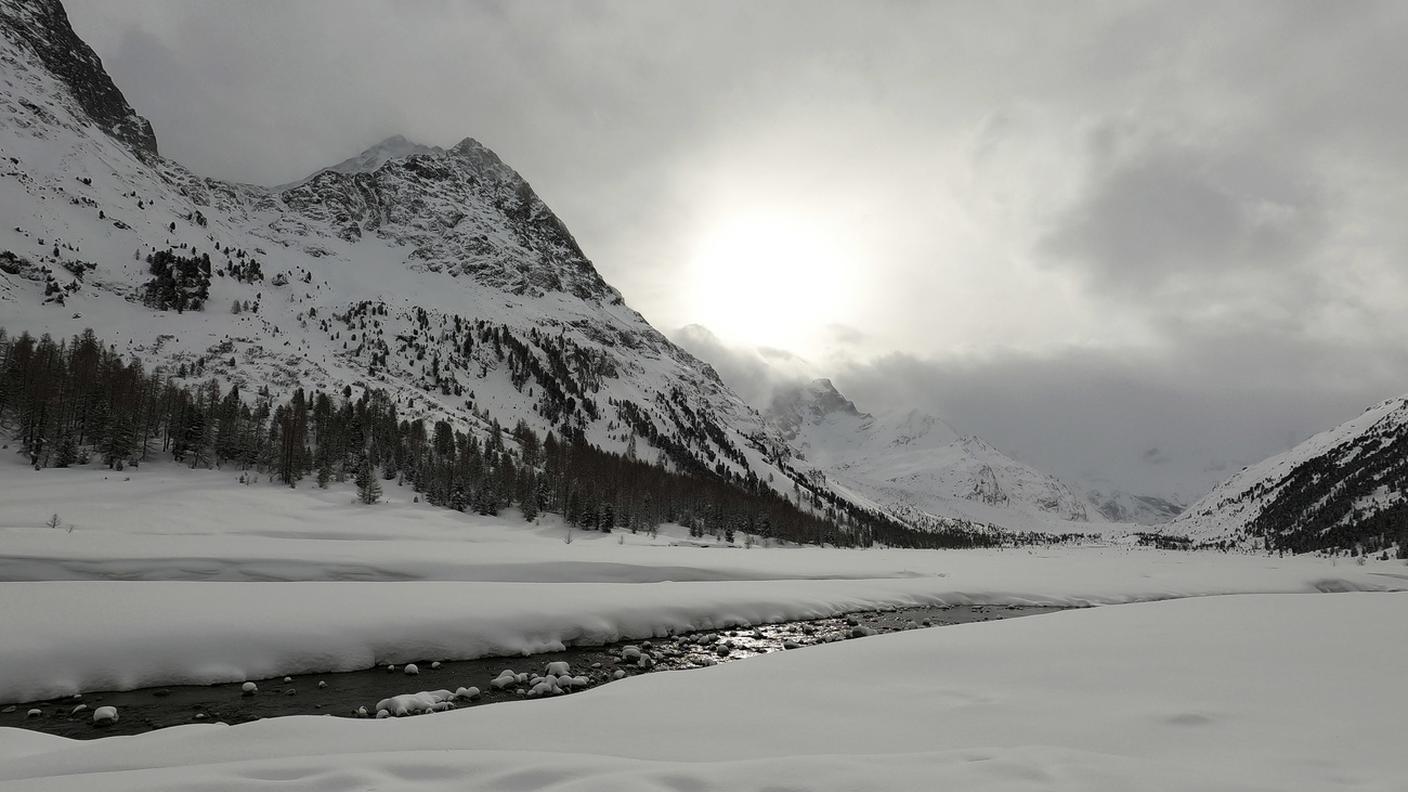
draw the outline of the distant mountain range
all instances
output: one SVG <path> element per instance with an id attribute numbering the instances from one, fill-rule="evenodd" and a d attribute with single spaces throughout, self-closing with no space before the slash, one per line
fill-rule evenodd
<path id="1" fill-rule="evenodd" d="M 1122 493 L 1082 492 L 1049 474 L 1009 456 L 976 435 L 963 435 L 943 419 L 914 410 L 877 415 L 864 412 L 838 391 L 829 379 L 819 379 L 806 383 L 781 386 L 764 414 L 796 451 L 802 467 L 867 500 L 903 510 L 999 525 L 1015 530 L 1056 530 L 1098 532 L 1102 522 L 1158 523 L 1178 514 L 1179 506 L 1160 499 Z"/>

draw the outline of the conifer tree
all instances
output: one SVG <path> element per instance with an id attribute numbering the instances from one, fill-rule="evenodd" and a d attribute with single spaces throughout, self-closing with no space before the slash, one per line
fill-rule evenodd
<path id="1" fill-rule="evenodd" d="M 380 482 L 369 459 L 364 457 L 358 469 L 355 481 L 360 502 L 367 505 L 375 504 L 381 497 L 382 491 Z"/>

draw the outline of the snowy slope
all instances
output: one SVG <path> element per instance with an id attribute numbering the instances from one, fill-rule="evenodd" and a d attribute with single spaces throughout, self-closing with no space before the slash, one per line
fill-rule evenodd
<path id="1" fill-rule="evenodd" d="M 878 415 L 862 412 L 825 378 L 805 384 L 779 387 L 766 414 L 798 452 L 801 468 L 896 512 L 974 521 L 1017 531 L 1091 532 L 1088 522 L 1104 522 L 1103 516 L 1088 509 L 1086 501 L 1059 479 L 1009 457 L 977 436 L 963 436 L 942 419 L 914 410 Z"/>
<path id="2" fill-rule="evenodd" d="M 1332 548 L 1345 549 L 1358 544 L 1370 550 L 1405 544 L 1405 492 L 1408 488 L 1408 397 L 1398 397 L 1375 405 L 1350 421 L 1312 437 L 1284 453 L 1242 469 L 1165 527 L 1168 533 L 1184 535 L 1203 543 L 1227 542 L 1239 546 L 1283 548 L 1296 551 Z"/>
<path id="3" fill-rule="evenodd" d="M 647 424 L 707 468 L 784 479 L 760 416 L 728 390 L 708 368 L 666 340 L 605 283 L 562 223 L 514 170 L 472 138 L 443 149 L 394 138 L 297 183 L 273 189 L 205 179 L 158 154 L 154 136 L 103 71 L 97 57 L 74 36 L 57 1 L 0 0 L 0 308 L 6 330 L 69 336 L 91 327 L 103 338 L 188 384 L 212 379 L 285 395 L 296 387 L 334 391 L 378 386 L 394 394 L 403 417 L 449 417 L 470 428 L 526 421 L 541 433 L 571 423 L 597 445 L 621 452 Z M 143 303 L 148 256 L 160 251 L 210 258 L 212 275 L 204 310 L 160 310 Z M 513 367 L 500 354 L 508 343 L 524 346 L 545 375 Z M 636 447 L 651 459 L 658 451 L 642 438 Z"/>

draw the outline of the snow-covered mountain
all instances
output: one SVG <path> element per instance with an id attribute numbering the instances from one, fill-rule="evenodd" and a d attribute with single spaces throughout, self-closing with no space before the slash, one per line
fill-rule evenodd
<path id="1" fill-rule="evenodd" d="M 1392 547 L 1408 547 L 1408 397 L 1397 397 L 1374 406 L 1350 421 L 1312 437 L 1284 453 L 1245 468 L 1220 485 L 1165 527 L 1167 533 L 1183 535 L 1201 543 L 1302 552 L 1323 549 L 1351 549 L 1357 545 L 1371 552 Z"/>
<path id="2" fill-rule="evenodd" d="M 1103 516 L 1089 509 L 1086 500 L 1057 478 L 1011 458 L 977 436 L 963 436 L 942 419 L 913 410 L 875 416 L 862 411 L 825 379 L 779 387 L 766 414 L 801 458 L 798 465 L 844 489 L 896 511 L 975 521 L 1015 530 L 1082 530 L 1070 523 L 1104 522 Z"/>
<path id="3" fill-rule="evenodd" d="M 299 387 L 330 392 L 378 387 L 392 394 L 403 417 L 449 417 L 471 430 L 525 421 L 540 433 L 569 426 L 603 449 L 635 453 L 792 492 L 797 484 L 927 528 L 956 519 L 1016 530 L 1046 530 L 1051 522 L 1101 520 L 1100 514 L 1062 482 L 918 412 L 875 417 L 861 412 L 823 382 L 775 400 L 768 420 L 729 388 L 712 369 L 659 334 L 603 280 L 566 227 L 519 174 L 472 137 L 448 147 L 424 145 L 396 136 L 293 183 L 271 188 L 207 179 L 160 155 L 152 126 L 129 105 L 92 50 L 75 35 L 58 0 L 0 0 L 0 304 L 6 329 L 67 337 L 87 328 L 185 385 L 209 380 L 284 396 Z"/>
<path id="4" fill-rule="evenodd" d="M 1123 490 L 1105 487 L 1089 489 L 1085 495 L 1086 501 L 1108 521 L 1122 523 L 1134 523 L 1151 526 L 1166 523 L 1181 514 L 1185 507 L 1171 500 L 1159 496 L 1133 494 Z"/>
<path id="5" fill-rule="evenodd" d="M 711 370 L 656 331 L 603 280 L 564 225 L 519 174 L 473 138 L 443 149 L 394 138 L 288 186 L 269 188 L 206 179 L 161 156 L 150 124 L 130 107 L 91 49 L 75 35 L 58 0 L 0 0 L 0 312 L 6 329 L 67 337 L 87 328 L 187 385 L 210 380 L 285 395 L 297 387 L 331 392 L 377 386 L 394 395 L 402 416 L 449 416 L 468 428 L 525 421 L 539 432 L 571 425 L 602 448 L 652 455 L 746 479 L 787 479 L 761 416 L 723 385 Z"/>

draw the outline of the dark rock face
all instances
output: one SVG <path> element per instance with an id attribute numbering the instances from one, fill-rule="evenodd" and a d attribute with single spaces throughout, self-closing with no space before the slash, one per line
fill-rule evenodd
<path id="1" fill-rule="evenodd" d="M 140 155 L 154 157 L 158 154 L 156 138 L 149 122 L 135 112 L 105 71 L 97 54 L 76 35 L 59 0 L 0 0 L 0 31 L 32 49 L 45 67 L 69 87 L 79 104 L 96 124 L 114 138 L 126 144 Z"/>

